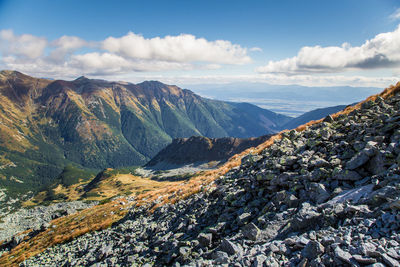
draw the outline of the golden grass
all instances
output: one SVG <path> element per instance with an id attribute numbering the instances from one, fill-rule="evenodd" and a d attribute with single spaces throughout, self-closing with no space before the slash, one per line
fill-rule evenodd
<path id="1" fill-rule="evenodd" d="M 159 189 L 169 186 L 179 186 L 180 182 L 158 181 L 130 174 L 117 174 L 102 180 L 92 189 L 86 192 L 84 188 L 90 181 L 79 182 L 70 186 L 66 186 L 59 184 L 56 188 L 52 189 L 55 195 L 62 194 L 68 199 L 56 200 L 52 202 L 69 201 L 73 201 L 82 199 L 89 200 L 102 200 L 119 195 L 126 196 L 133 196 L 140 195 L 141 193 Z M 36 205 L 39 203 L 43 202 L 47 195 L 46 191 L 41 191 L 32 198 L 22 203 L 24 207 Z M 90 196 L 91 197 L 85 197 L 85 193 Z"/>
<path id="2" fill-rule="evenodd" d="M 98 200 L 111 197 L 129 192 L 128 196 L 129 195 L 137 195 L 142 193 L 142 192 L 158 190 L 158 189 L 170 186 L 178 186 L 179 182 L 158 181 L 129 174 L 119 174 L 103 180 L 98 183 L 96 187 L 87 193 L 97 193 L 101 196 L 97 198 L 92 198 Z"/>
<path id="3" fill-rule="evenodd" d="M 113 93 L 113 89 L 111 88 L 106 88 L 108 89 L 101 90 L 97 92 L 96 91 L 96 95 L 103 99 L 115 112 L 119 114 L 120 112 L 120 110 L 115 100 Z"/>

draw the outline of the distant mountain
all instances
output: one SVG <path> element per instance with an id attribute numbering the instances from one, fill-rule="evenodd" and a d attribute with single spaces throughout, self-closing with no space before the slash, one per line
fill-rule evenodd
<path id="1" fill-rule="evenodd" d="M 295 118 L 294 118 L 282 126 L 282 129 L 293 129 L 308 122 L 312 120 L 317 120 L 326 117 L 327 115 L 335 113 L 342 110 L 348 106 L 346 105 L 338 105 L 338 106 L 316 109 L 305 113 Z"/>
<path id="2" fill-rule="evenodd" d="M 319 87 L 311 87 L 296 85 L 275 85 L 258 82 L 251 83 L 245 82 L 240 83 L 218 84 L 186 85 L 196 93 L 202 96 L 214 99 L 241 102 L 247 102 L 272 111 L 294 117 L 296 117 L 306 112 L 319 108 L 340 105 L 346 105 L 350 103 L 358 102 L 373 94 L 380 92 L 383 88 L 367 87 L 351 87 L 347 86 Z"/>
<path id="3" fill-rule="evenodd" d="M 174 139 L 172 143 L 159 152 L 153 159 L 146 164 L 147 167 L 157 166 L 182 165 L 200 162 L 221 161 L 226 160 L 232 156 L 241 152 L 250 147 L 255 147 L 269 139 L 271 135 L 267 135 L 256 138 L 234 138 L 230 137 L 220 138 L 210 138 L 199 136 L 195 136 L 188 138 L 182 138 Z"/>
<path id="4" fill-rule="evenodd" d="M 40 79 L 31 77 L 15 71 L 0 71 L 0 188 L 26 191 L 48 183 L 58 176 L 67 165 L 96 169 L 144 164 L 175 138 L 197 135 L 212 137 L 255 137 L 278 131 L 290 118 L 258 107 L 250 104 L 225 102 L 203 98 L 188 90 L 154 81 L 148 81 L 138 84 L 89 79 L 84 76 L 72 81 Z"/>

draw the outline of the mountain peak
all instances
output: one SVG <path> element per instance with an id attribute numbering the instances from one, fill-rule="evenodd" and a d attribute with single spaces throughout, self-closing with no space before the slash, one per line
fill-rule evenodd
<path id="1" fill-rule="evenodd" d="M 77 81 L 84 81 L 91 80 L 85 76 L 81 76 L 76 79 L 74 80 Z"/>
<path id="2" fill-rule="evenodd" d="M 28 76 L 20 72 L 13 70 L 2 70 L 1 72 L 0 70 L 0 75 L 2 76 L 9 77 L 24 76 Z"/>
<path id="3" fill-rule="evenodd" d="M 150 80 L 148 81 L 144 81 L 138 84 L 139 86 L 143 85 L 144 86 L 161 87 L 163 87 L 167 85 L 159 81 L 154 80 Z"/>

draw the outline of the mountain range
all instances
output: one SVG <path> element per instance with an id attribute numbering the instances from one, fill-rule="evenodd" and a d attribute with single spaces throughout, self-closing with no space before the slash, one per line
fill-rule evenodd
<path id="1" fill-rule="evenodd" d="M 188 90 L 154 81 L 148 81 L 138 84 L 89 79 L 84 76 L 72 81 L 43 79 L 31 77 L 15 71 L 0 71 L 0 187 L 11 190 L 24 191 L 46 185 L 60 175 L 64 167 L 71 164 L 80 168 L 99 169 L 144 164 L 171 142 L 173 138 L 183 138 L 195 135 L 213 138 L 220 137 L 256 137 L 279 131 L 291 118 L 245 103 L 236 103 L 213 100 L 201 97 Z"/>

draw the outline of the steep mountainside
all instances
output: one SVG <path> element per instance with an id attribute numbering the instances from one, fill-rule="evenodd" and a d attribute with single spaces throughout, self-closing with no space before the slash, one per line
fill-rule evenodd
<path id="1" fill-rule="evenodd" d="M 400 186 L 400 82 L 396 87 L 386 91 L 379 97 L 374 97 L 353 109 L 328 117 L 323 121 L 277 135 L 266 142 L 260 153 L 247 155 L 242 158 L 242 164 L 216 179 L 214 183 L 201 185 L 200 189 L 185 198 L 177 199 L 173 197 L 182 193 L 185 186 L 195 186 L 188 181 L 169 195 L 161 196 L 157 190 L 156 202 L 141 206 L 133 205 L 124 219 L 103 230 L 83 235 L 71 241 L 49 248 L 40 254 L 25 261 L 21 266 L 52 265 L 134 265 L 179 266 L 183 264 L 190 266 L 308 266 L 399 266 L 400 254 Z M 30 244 L 37 244 L 38 240 L 59 230 L 59 221 L 55 221 L 53 226 L 28 241 L 24 241 L 8 254 L 4 254 L 0 259 L 0 264 L 24 260 L 23 254 L 32 251 Z M 170 200 L 169 204 L 161 205 L 163 199 Z M 113 206 L 120 207 L 116 202 Z"/>
<path id="2" fill-rule="evenodd" d="M 82 77 L 72 81 L 36 79 L 14 71 L 1 71 L 0 79 L 0 187 L 18 190 L 36 188 L 58 176 L 67 164 L 96 169 L 143 164 L 168 144 L 175 138 L 196 135 L 212 137 L 245 137 L 260 136 L 277 130 L 290 118 L 247 104 L 222 102 L 203 98 L 187 90 L 153 81 L 136 84 L 89 79 Z"/>
<path id="3" fill-rule="evenodd" d="M 295 118 L 294 118 L 282 126 L 282 129 L 293 129 L 310 121 L 314 120 L 318 120 L 327 116 L 327 115 L 335 113 L 340 111 L 346 108 L 346 105 L 339 105 L 337 106 L 329 107 L 325 108 L 321 108 L 309 111 Z"/>
<path id="4" fill-rule="evenodd" d="M 182 138 L 174 139 L 172 143 L 162 150 L 150 161 L 145 165 L 149 167 L 160 165 L 166 166 L 170 164 L 175 165 L 184 165 L 198 162 L 221 161 L 227 160 L 230 157 L 241 152 L 250 147 L 255 147 L 269 139 L 271 135 L 267 135 L 255 138 L 246 138 L 248 139 L 227 137 L 223 138 L 210 138 L 198 136 L 194 136 L 189 138 Z"/>

